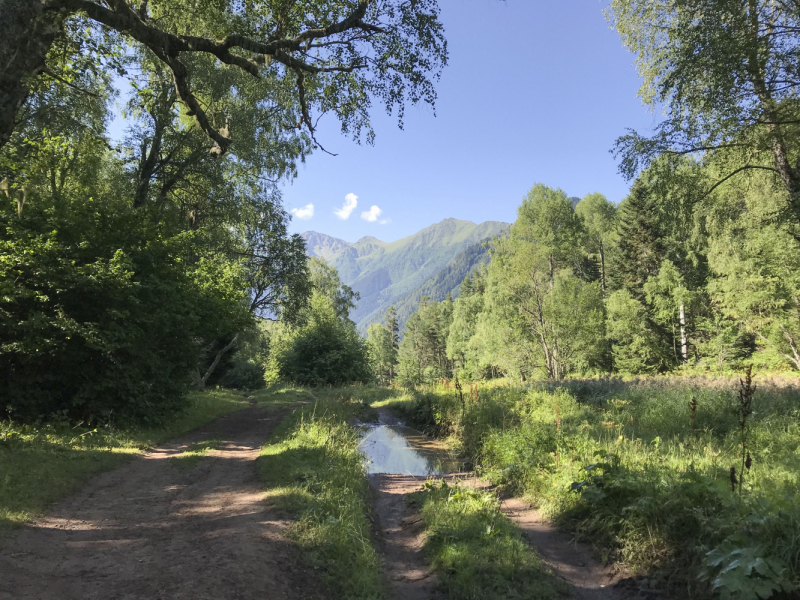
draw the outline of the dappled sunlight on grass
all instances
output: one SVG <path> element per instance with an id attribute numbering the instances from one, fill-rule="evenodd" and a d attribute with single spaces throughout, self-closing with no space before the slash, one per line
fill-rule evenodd
<path id="1" fill-rule="evenodd" d="M 621 562 L 634 571 L 643 573 L 671 592 L 707 597 L 711 592 L 707 582 L 717 571 L 710 558 L 712 550 L 733 560 L 740 549 L 756 557 L 768 557 L 781 577 L 800 582 L 800 391 L 797 380 L 774 378 L 761 382 L 756 375 L 757 389 L 747 427 L 751 465 L 742 472 L 743 455 L 735 380 L 728 378 L 662 378 L 571 380 L 558 383 L 480 385 L 477 394 L 464 394 L 463 400 L 441 386 L 416 394 L 415 399 L 396 405 L 413 424 L 447 439 L 478 467 L 481 474 L 515 494 L 523 494 L 559 523 L 591 539 L 607 559 Z M 737 480 L 744 476 L 743 494 L 731 492 L 731 467 L 736 469 Z"/>
<path id="2" fill-rule="evenodd" d="M 314 396 L 326 399 L 296 411 L 281 424 L 269 444 L 263 448 L 258 462 L 260 474 L 267 486 L 266 497 L 277 507 L 290 513 L 296 519 L 287 534 L 301 544 L 303 558 L 323 573 L 335 597 L 369 599 L 382 597 L 379 560 L 370 540 L 370 525 L 368 519 L 368 490 L 361 456 L 358 450 L 358 437 L 348 421 L 361 417 L 365 405 L 351 400 L 344 390 L 331 391 L 313 390 Z"/>

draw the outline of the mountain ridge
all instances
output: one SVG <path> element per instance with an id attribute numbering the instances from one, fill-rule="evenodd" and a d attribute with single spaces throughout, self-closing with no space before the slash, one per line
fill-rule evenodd
<path id="1" fill-rule="evenodd" d="M 306 240 L 308 255 L 321 257 L 338 269 L 342 281 L 359 293 L 361 297 L 351 315 L 362 334 L 372 322 L 381 322 L 386 309 L 393 304 L 402 302 L 404 314 L 410 311 L 405 305 L 418 295 L 415 290 L 426 284 L 439 291 L 457 279 L 455 289 L 469 270 L 482 260 L 480 251 L 475 247 L 466 257 L 450 265 L 462 252 L 502 233 L 511 225 L 498 221 L 487 221 L 479 224 L 469 221 L 450 218 L 424 228 L 416 233 L 392 242 L 385 242 L 372 236 L 364 236 L 354 243 L 313 231 L 308 231 L 300 235 Z M 450 264 L 446 279 L 439 286 L 430 282 L 442 270 L 447 269 Z M 452 292 L 454 288 L 450 287 L 447 291 Z"/>

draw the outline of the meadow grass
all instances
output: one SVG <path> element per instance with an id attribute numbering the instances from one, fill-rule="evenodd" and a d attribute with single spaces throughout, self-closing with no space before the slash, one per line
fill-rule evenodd
<path id="1" fill-rule="evenodd" d="M 262 450 L 258 462 L 259 472 L 267 488 L 267 496 L 275 506 L 288 512 L 294 518 L 287 535 L 299 544 L 301 559 L 321 573 L 332 597 L 370 600 L 384 597 L 379 558 L 372 544 L 369 514 L 369 491 L 361 454 L 358 449 L 359 435 L 352 425 L 355 420 L 367 420 L 376 416 L 363 399 L 370 394 L 383 395 L 380 390 L 359 387 L 294 392 L 313 398 L 314 402 L 290 414 L 278 427 Z"/>
<path id="2" fill-rule="evenodd" d="M 12 526 L 18 525 L 44 512 L 50 504 L 62 498 L 87 481 L 93 474 L 119 466 L 133 457 L 165 441 L 183 434 L 219 416 L 249 406 L 241 393 L 223 391 L 191 392 L 185 410 L 177 414 L 168 422 L 157 427 L 143 428 L 117 428 L 109 425 L 90 428 L 55 419 L 43 424 L 18 424 L 12 421 L 0 422 L 0 536 Z"/>
<path id="3" fill-rule="evenodd" d="M 451 600 L 518 599 L 543 600 L 556 597 L 567 591 L 567 586 L 549 574 L 518 528 L 503 515 L 496 495 L 482 490 L 442 482 L 429 481 L 420 492 L 413 495 L 410 501 L 419 506 L 428 534 L 425 551 L 433 570 L 439 574 L 439 585 Z"/>
<path id="4" fill-rule="evenodd" d="M 476 397 L 465 392 L 463 400 L 441 386 L 411 395 L 397 394 L 392 406 L 417 426 L 446 439 L 489 480 L 529 499 L 559 524 L 592 541 L 606 559 L 620 563 L 635 573 L 646 574 L 655 584 L 673 594 L 701 598 L 720 593 L 736 598 L 763 598 L 797 588 L 800 578 L 800 400 L 796 380 L 772 382 L 756 378 L 757 389 L 747 426 L 751 468 L 745 470 L 742 494 L 732 490 L 730 468 L 741 478 L 742 447 L 735 379 L 676 378 L 575 380 L 557 384 L 515 385 L 505 380 L 481 385 Z M 697 401 L 693 419 L 691 401 Z"/>

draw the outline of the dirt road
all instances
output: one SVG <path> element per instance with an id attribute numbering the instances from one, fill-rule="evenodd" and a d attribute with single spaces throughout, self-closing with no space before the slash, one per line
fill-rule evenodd
<path id="1" fill-rule="evenodd" d="M 613 586 L 622 578 L 618 571 L 599 562 L 594 553 L 588 545 L 573 542 L 570 535 L 558 529 L 544 519 L 538 510 L 518 497 L 501 501 L 501 509 L 507 517 L 517 524 L 538 552 L 545 564 L 572 586 L 572 596 L 578 600 L 621 600 L 627 597 L 625 592 Z"/>
<path id="2" fill-rule="evenodd" d="M 375 523 L 375 534 L 384 564 L 384 571 L 390 590 L 391 600 L 426 600 L 443 597 L 435 589 L 436 579 L 431 573 L 422 551 L 425 540 L 424 529 L 421 517 L 405 503 L 407 494 L 420 490 L 427 478 L 404 475 L 380 475 L 370 475 L 369 480 L 374 499 L 373 512 Z"/>
<path id="3" fill-rule="evenodd" d="M 266 505 L 255 467 L 260 448 L 284 413 L 262 408 L 251 408 L 222 417 L 187 436 L 140 457 L 120 469 L 97 476 L 80 493 L 55 506 L 47 516 L 30 524 L 0 546 L 0 599 L 5 600 L 251 600 L 291 600 L 323 598 L 315 575 L 298 565 L 290 543 L 281 535 L 288 524 Z M 195 462 L 177 458 L 189 445 L 215 439 L 217 448 Z"/>

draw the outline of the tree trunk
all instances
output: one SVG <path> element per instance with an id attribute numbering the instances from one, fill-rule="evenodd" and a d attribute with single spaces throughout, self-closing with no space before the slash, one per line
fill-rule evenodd
<path id="1" fill-rule="evenodd" d="M 785 355 L 794 365 L 800 371 L 800 350 L 798 350 L 798 345 L 795 339 L 787 329 L 781 325 L 781 329 L 783 333 L 789 344 L 790 348 L 792 352 L 792 355 Z"/>
<path id="2" fill-rule="evenodd" d="M 237 333 L 231 341 L 217 353 L 214 360 L 204 375 L 200 376 L 199 372 L 198 370 L 196 385 L 199 390 L 203 390 L 209 377 L 214 371 L 225 354 L 232 349 L 238 340 L 240 334 Z"/>
<path id="3" fill-rule="evenodd" d="M 770 146 L 773 156 L 775 169 L 789 195 L 790 208 L 796 220 L 800 224 L 800 157 L 796 167 L 792 166 L 786 141 L 784 131 L 779 124 L 781 120 L 777 105 L 767 84 L 765 75 L 767 59 L 759 55 L 759 50 L 762 46 L 760 37 L 761 31 L 761 24 L 759 18 L 760 9 L 757 0 L 748 0 L 748 17 L 750 21 L 750 51 L 747 58 L 747 68 L 750 81 L 761 105 L 762 117 L 768 123 L 766 127 L 770 137 Z"/>
<path id="4" fill-rule="evenodd" d="M 685 307 L 683 301 L 680 304 L 680 315 L 679 319 L 680 324 L 681 344 L 681 355 L 684 366 L 688 361 L 688 347 L 686 331 L 686 326 Z"/>
<path id="5" fill-rule="evenodd" d="M 36 77 L 45 70 L 47 54 L 62 26 L 64 14 L 44 11 L 45 0 L 0 0 L 0 149 L 8 142 L 16 126 L 16 117 L 29 95 L 31 85 Z"/>

